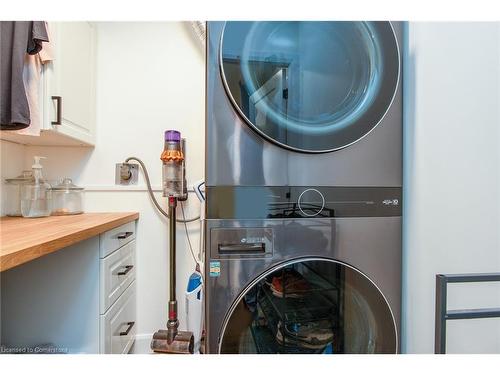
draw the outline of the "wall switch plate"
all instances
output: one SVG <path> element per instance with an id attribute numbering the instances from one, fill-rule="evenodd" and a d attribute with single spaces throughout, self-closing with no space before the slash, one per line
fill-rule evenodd
<path id="1" fill-rule="evenodd" d="M 115 185 L 138 185 L 138 173 L 139 171 L 138 164 L 130 163 L 117 163 L 115 171 Z"/>

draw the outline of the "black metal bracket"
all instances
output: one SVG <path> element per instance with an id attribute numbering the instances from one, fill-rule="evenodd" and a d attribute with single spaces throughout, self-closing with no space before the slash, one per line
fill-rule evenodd
<path id="1" fill-rule="evenodd" d="M 436 295 L 435 318 L 435 354 L 446 354 L 446 324 L 447 320 L 471 319 L 494 318 L 500 317 L 500 308 L 465 309 L 461 310 L 447 310 L 447 283 L 494 282 L 500 282 L 500 273 L 477 273 L 473 274 L 436 274 Z"/>

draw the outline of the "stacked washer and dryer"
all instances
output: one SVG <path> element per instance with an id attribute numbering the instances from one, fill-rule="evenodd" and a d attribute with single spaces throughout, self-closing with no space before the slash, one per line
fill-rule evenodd
<path id="1" fill-rule="evenodd" d="M 402 24 L 386 22 L 209 22 L 207 44 L 206 183 L 205 263 L 206 273 L 206 352 L 212 353 L 399 353 L 401 301 L 402 108 L 401 59 Z"/>

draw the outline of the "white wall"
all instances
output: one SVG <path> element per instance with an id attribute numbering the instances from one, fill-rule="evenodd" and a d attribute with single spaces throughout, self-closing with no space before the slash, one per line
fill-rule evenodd
<path id="1" fill-rule="evenodd" d="M 500 23 L 414 23 L 408 25 L 408 41 L 405 65 L 405 89 L 404 234 L 403 351 L 411 353 L 432 353 L 434 348 L 435 273 L 500 272 Z M 448 323 L 448 352 L 500 352 L 500 319 L 491 319 Z M 484 285 L 451 286 L 448 302 L 450 309 L 500 306 L 500 283 Z"/>
<path id="2" fill-rule="evenodd" d="M 0 174 L 1 181 L 0 188 L 1 186 L 0 194 L 1 198 L 0 203 L 0 216 L 6 215 L 8 210 L 7 201 L 8 197 L 4 193 L 6 184 L 5 179 L 8 178 L 12 178 L 18 176 L 24 168 L 24 155 L 26 147 L 22 145 L 0 140 L 0 159 L 1 163 Z"/>
<path id="3" fill-rule="evenodd" d="M 77 184 L 87 188 L 85 202 L 87 211 L 138 211 L 140 216 L 138 227 L 137 252 L 138 336 L 144 335 L 144 345 L 147 350 L 149 343 L 149 335 L 158 329 L 166 327 L 168 292 L 168 222 L 156 211 L 147 194 L 141 171 L 138 189 L 124 189 L 114 185 L 115 164 L 132 155 L 141 158 L 148 168 L 153 187 L 158 189 L 157 198 L 161 200 L 161 162 L 159 158 L 163 147 L 163 132 L 167 129 L 178 129 L 187 140 L 187 179 L 189 184 L 203 178 L 204 168 L 204 51 L 186 22 L 138 23 L 98 23 L 97 74 L 97 135 L 95 149 L 64 147 L 25 147 L 8 144 L 9 149 L 2 147 L 2 178 L 18 174 L 21 165 L 12 165 L 4 174 L 4 166 L 9 164 L 6 156 L 13 147 L 24 148 L 24 166 L 30 168 L 33 155 L 41 155 L 49 157 L 44 162 L 44 173 L 49 180 L 65 176 L 72 177 Z M 180 305 L 181 329 L 185 324 L 183 300 L 188 276 L 194 268 L 194 263 L 188 249 L 183 226 L 178 226 L 178 285 L 177 292 Z M 196 256 L 199 248 L 199 222 L 188 224 Z M 199 213 L 198 199 L 193 193 L 186 205 L 186 216 L 190 217 Z"/>

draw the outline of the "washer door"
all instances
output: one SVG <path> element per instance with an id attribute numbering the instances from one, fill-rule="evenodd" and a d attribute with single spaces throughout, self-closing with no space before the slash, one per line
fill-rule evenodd
<path id="1" fill-rule="evenodd" d="M 323 353 L 327 354 L 348 353 L 397 353 L 397 334 L 395 322 L 392 312 L 385 298 L 377 287 L 362 273 L 346 264 L 331 260 L 321 259 L 306 259 L 293 261 L 271 270 L 254 281 L 236 301 L 224 322 L 219 349 L 221 353 Z"/>
<path id="2" fill-rule="evenodd" d="M 281 146 L 292 150 L 315 153 L 333 151 L 350 145 L 369 133 L 382 119 L 390 106 L 396 91 L 399 75 L 399 52 L 396 38 L 390 22 L 227 22 L 222 35 L 220 51 L 221 72 L 227 93 L 236 108 L 249 125 L 261 135 Z"/>

